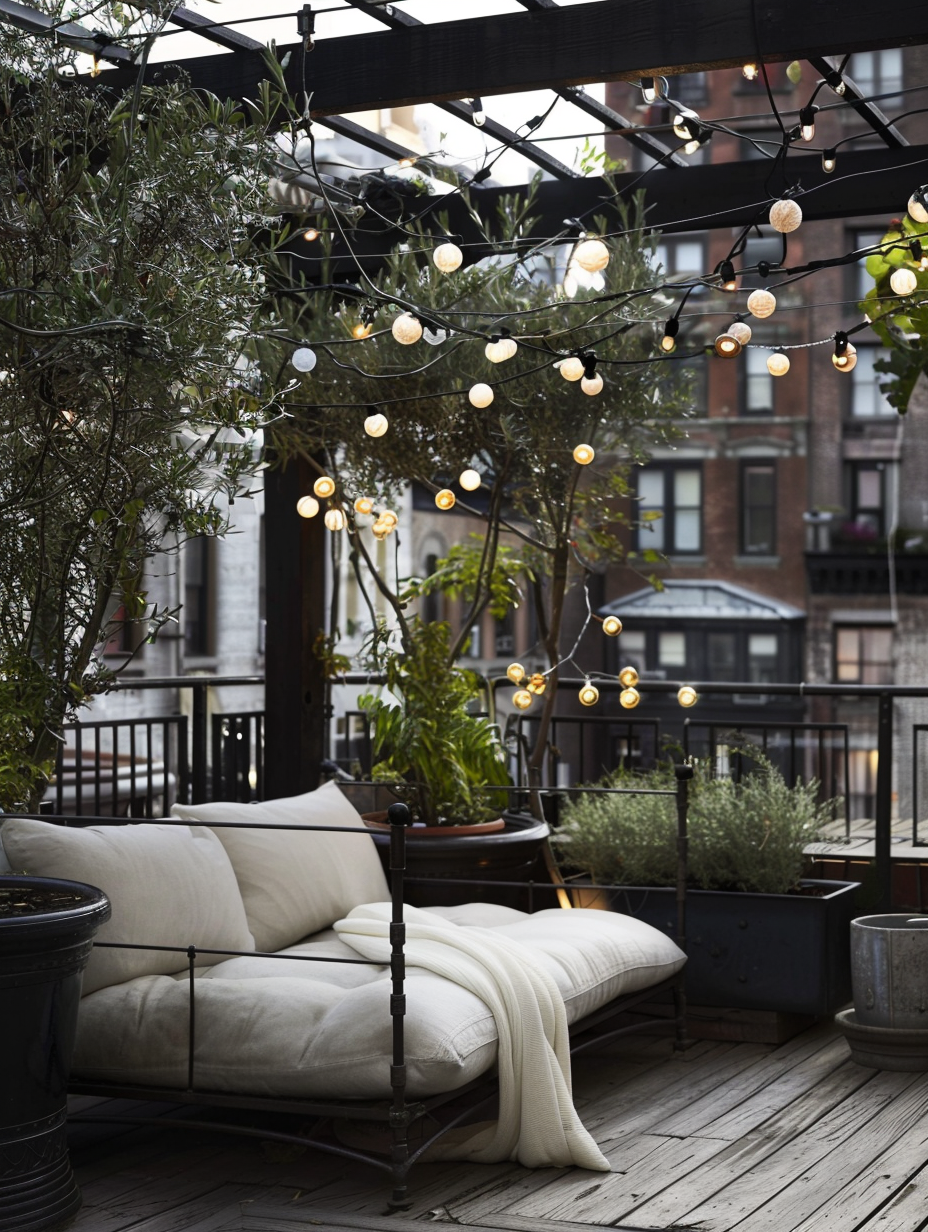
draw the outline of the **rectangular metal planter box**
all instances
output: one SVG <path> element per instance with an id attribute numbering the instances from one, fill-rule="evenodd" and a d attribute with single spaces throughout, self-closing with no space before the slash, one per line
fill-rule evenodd
<path id="1" fill-rule="evenodd" d="M 820 887 L 821 894 L 764 894 L 690 890 L 687 897 L 687 998 L 695 1005 L 764 1010 L 820 1016 L 830 1015 L 851 1000 L 850 957 L 850 922 L 854 915 L 858 883 L 811 880 L 802 881 L 803 887 Z M 676 936 L 676 906 L 674 889 L 625 888 L 608 891 L 612 909 L 633 915 L 672 936 Z"/>

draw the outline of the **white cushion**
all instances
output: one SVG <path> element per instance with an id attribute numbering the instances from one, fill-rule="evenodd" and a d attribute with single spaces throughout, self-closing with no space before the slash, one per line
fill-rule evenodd
<path id="1" fill-rule="evenodd" d="M 249 957 L 226 960 L 202 973 L 196 981 L 196 1085 L 204 1089 L 279 1096 L 380 1098 L 389 1096 L 393 1024 L 389 1013 L 390 975 L 385 967 Z M 485 903 L 440 911 L 463 926 L 490 927 L 530 948 L 559 984 L 572 1023 L 624 992 L 636 991 L 663 981 L 682 967 L 686 957 L 663 933 L 629 917 L 604 911 L 550 909 L 531 916 Z M 182 979 L 151 977 L 101 991 L 83 1001 L 73 1071 L 89 1079 L 173 1085 L 186 1083 L 187 985 Z M 409 1095 L 414 1098 L 456 1089 L 490 1069 L 496 1060 L 497 1032 L 491 1012 L 474 994 L 430 972 L 409 967 L 407 980 L 406 1055 Z M 285 951 L 357 958 L 357 953 L 328 931 Z"/>
<path id="2" fill-rule="evenodd" d="M 224 847 L 207 828 L 145 823 L 80 828 L 21 818 L 5 818 L 2 828 L 4 849 L 14 869 L 31 874 L 79 881 L 103 888 L 112 905 L 112 919 L 95 933 L 97 941 L 239 950 L 255 949 L 235 875 Z M 114 950 L 95 947 L 83 976 L 83 994 L 144 975 L 176 972 L 187 967 L 186 954 L 145 950 Z M 216 963 L 215 956 L 201 955 L 195 960 L 199 965 Z"/>
<path id="3" fill-rule="evenodd" d="M 329 926 L 359 904 L 389 900 L 390 894 L 375 845 L 359 814 L 333 782 L 311 793 L 252 804 L 221 802 L 193 806 L 175 805 L 172 812 L 181 819 L 211 825 L 217 822 L 246 823 L 251 829 L 216 828 L 215 833 L 229 854 L 238 882 L 257 950 L 275 952 Z M 273 823 L 340 826 L 363 831 L 361 836 L 315 831 L 263 829 Z"/>

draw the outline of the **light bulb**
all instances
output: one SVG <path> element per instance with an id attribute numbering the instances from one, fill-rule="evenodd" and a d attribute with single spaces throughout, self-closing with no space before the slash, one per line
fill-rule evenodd
<path id="1" fill-rule="evenodd" d="M 369 336 L 372 331 L 372 324 L 369 322 L 359 322 L 352 328 L 352 335 L 357 340 L 361 340 Z"/>
<path id="2" fill-rule="evenodd" d="M 513 694 L 512 701 L 514 706 L 520 710 L 527 710 L 531 705 L 533 700 L 533 696 L 531 692 L 525 689 L 519 689 Z"/>
<path id="3" fill-rule="evenodd" d="M 622 690 L 619 699 L 621 706 L 626 709 L 633 709 L 640 703 L 640 695 L 634 687 L 629 686 Z"/>
<path id="4" fill-rule="evenodd" d="M 803 141 L 810 142 L 814 139 L 815 131 L 815 127 L 814 116 L 817 109 L 812 104 L 800 109 L 799 115 L 800 121 L 800 134 Z"/>
<path id="5" fill-rule="evenodd" d="M 889 281 L 892 289 L 898 296 L 907 296 L 913 293 L 917 287 L 917 277 L 913 271 L 904 266 L 893 271 Z"/>
<path id="6" fill-rule="evenodd" d="M 472 118 L 475 126 L 482 127 L 486 121 L 486 116 L 483 107 L 481 97 L 474 97 L 472 100 Z"/>
<path id="7" fill-rule="evenodd" d="M 801 225 L 803 216 L 801 208 L 797 202 L 789 197 L 774 202 L 769 212 L 769 221 L 774 230 L 782 234 L 788 234 L 794 232 Z"/>
<path id="8" fill-rule="evenodd" d="M 703 143 L 697 139 L 693 139 L 693 140 L 686 142 L 683 147 L 683 153 L 687 155 L 695 154 Z"/>
<path id="9" fill-rule="evenodd" d="M 398 523 L 398 515 L 393 511 L 388 509 L 381 512 L 378 519 L 386 526 L 391 529 L 395 527 Z"/>
<path id="10" fill-rule="evenodd" d="M 475 491 L 480 488 L 482 481 L 481 475 L 475 469 L 469 468 L 463 471 L 459 477 L 459 485 L 466 491 Z"/>
<path id="11" fill-rule="evenodd" d="M 583 392 L 589 396 L 595 396 L 601 393 L 604 386 L 604 382 L 602 376 L 595 372 L 591 377 L 584 376 L 581 380 L 580 385 Z"/>
<path id="12" fill-rule="evenodd" d="M 654 78 L 651 76 L 645 76 L 640 79 L 640 87 L 642 91 L 642 97 L 644 102 L 650 104 L 654 103 L 658 95 L 655 86 Z"/>
<path id="13" fill-rule="evenodd" d="M 590 273 L 595 273 L 600 271 L 608 265 L 610 257 L 609 249 L 603 241 L 597 238 L 589 238 L 580 242 L 574 250 L 573 259 L 581 268 Z"/>
<path id="14" fill-rule="evenodd" d="M 506 674 L 509 680 L 514 684 L 518 684 L 524 679 L 526 674 L 523 665 L 513 661 L 506 669 Z"/>
<path id="15" fill-rule="evenodd" d="M 594 460 L 595 452 L 592 447 L 586 444 L 580 444 L 573 449 L 573 459 L 579 465 L 588 465 Z"/>
<path id="16" fill-rule="evenodd" d="M 392 530 L 392 527 L 388 527 L 378 518 L 373 523 L 371 527 L 372 533 L 374 537 L 378 542 L 383 541 Z"/>
<path id="17" fill-rule="evenodd" d="M 410 345 L 416 343 L 422 336 L 422 326 L 418 318 L 408 312 L 403 312 L 394 318 L 391 328 L 392 335 L 397 342 L 403 345 Z"/>
<path id="18" fill-rule="evenodd" d="M 307 495 L 300 498 L 296 504 L 296 508 L 299 515 L 304 518 L 311 518 L 317 515 L 320 508 L 319 502 L 312 496 Z"/>
<path id="19" fill-rule="evenodd" d="M 559 368 L 560 373 L 563 378 L 569 381 L 576 381 L 581 379 L 584 375 L 584 366 L 581 360 L 575 356 L 571 356 L 561 361 Z"/>
<path id="20" fill-rule="evenodd" d="M 683 685 L 678 691 L 677 698 L 678 702 L 682 707 L 687 708 L 692 707 L 698 700 L 698 696 L 694 688 L 688 685 Z"/>
<path id="21" fill-rule="evenodd" d="M 609 615 L 603 621 L 603 632 L 609 636 L 618 636 L 622 631 L 623 626 L 621 621 L 617 616 Z"/>
<path id="22" fill-rule="evenodd" d="M 364 422 L 364 429 L 367 434 L 375 438 L 382 437 L 388 430 L 389 422 L 386 416 L 380 413 L 378 413 L 366 418 Z"/>
<path id="23" fill-rule="evenodd" d="M 928 223 L 928 204 L 926 204 L 924 192 L 920 189 L 909 198 L 907 209 L 910 216 L 916 221 L 922 223 Z"/>
<path id="24" fill-rule="evenodd" d="M 599 690 L 588 681 L 580 690 L 578 694 L 578 698 L 582 705 L 589 707 L 595 705 L 599 699 Z"/>
<path id="25" fill-rule="evenodd" d="M 674 352 L 676 345 L 676 338 L 679 331 L 679 321 L 675 316 L 666 322 L 663 336 L 660 343 L 661 350 L 668 354 Z"/>
<path id="26" fill-rule="evenodd" d="M 341 509 L 335 508 L 327 510 L 324 519 L 325 525 L 330 531 L 335 532 L 343 530 L 346 524 L 346 520 L 344 512 Z"/>
<path id="27" fill-rule="evenodd" d="M 354 502 L 353 508 L 357 514 L 368 516 L 373 510 L 373 502 L 370 498 L 364 497 L 358 497 Z"/>
<path id="28" fill-rule="evenodd" d="M 743 77 L 748 81 L 752 82 L 758 78 L 758 64 L 750 62 L 743 65 L 742 70 Z"/>
<path id="29" fill-rule="evenodd" d="M 313 488 L 314 494 L 318 497 L 325 499 L 333 495 L 336 489 L 336 483 L 330 476 L 320 476 L 314 483 Z"/>
<path id="30" fill-rule="evenodd" d="M 502 363 L 516 355 L 518 347 L 516 341 L 509 336 L 489 341 L 485 348 L 485 356 L 491 363 Z"/>
<path id="31" fill-rule="evenodd" d="M 746 322 L 738 321 L 734 321 L 728 328 L 726 333 L 741 343 L 742 347 L 747 345 L 751 341 L 752 335 L 752 329 Z"/>
<path id="32" fill-rule="evenodd" d="M 308 228 L 303 234 L 304 241 L 312 242 L 319 238 L 319 231 L 314 228 Z"/>
<path id="33" fill-rule="evenodd" d="M 717 337 L 714 344 L 714 348 L 717 355 L 724 358 L 733 357 L 737 356 L 742 350 L 742 344 L 737 337 L 728 332 L 725 332 Z"/>
<path id="34" fill-rule="evenodd" d="M 438 270 L 443 273 L 451 273 L 458 269 L 463 261 L 463 253 L 457 245 L 451 242 L 446 242 L 439 245 L 433 252 L 433 261 Z"/>
<path id="35" fill-rule="evenodd" d="M 414 166 L 417 161 L 417 157 L 413 156 L 407 156 L 400 159 L 397 164 L 397 168 L 404 169 Z"/>
<path id="36" fill-rule="evenodd" d="M 299 347 L 293 353 L 291 357 L 292 366 L 299 372 L 306 373 L 310 372 L 315 368 L 317 361 L 317 357 L 314 351 L 307 347 Z"/>
<path id="37" fill-rule="evenodd" d="M 848 342 L 843 353 L 839 354 L 837 350 L 832 356 L 832 363 L 837 370 L 843 372 L 851 372 L 857 363 L 857 352 L 855 347 L 849 342 Z"/>
<path id="38" fill-rule="evenodd" d="M 484 383 L 477 383 L 471 387 L 468 393 L 470 404 L 479 409 L 487 408 L 494 401 L 494 393 L 492 388 L 488 385 Z"/>
<path id="39" fill-rule="evenodd" d="M 721 289 L 728 292 L 733 292 L 737 290 L 737 279 L 734 268 L 733 262 L 729 259 L 725 259 L 720 264 L 718 268 L 718 272 L 720 280 Z"/>
<path id="40" fill-rule="evenodd" d="M 437 507 L 442 510 L 447 511 L 454 507 L 456 500 L 454 493 L 449 489 L 443 489 L 436 493 L 434 500 Z"/>
<path id="41" fill-rule="evenodd" d="M 751 293 L 747 301 L 747 307 L 750 313 L 758 318 L 763 319 L 772 315 L 776 308 L 776 297 L 767 289 L 757 289 Z"/>
<path id="42" fill-rule="evenodd" d="M 528 688 L 529 692 L 535 695 L 541 695 L 545 692 L 547 681 L 545 676 L 541 673 L 534 673 L 529 680 Z"/>
<path id="43" fill-rule="evenodd" d="M 673 121 L 673 131 L 680 140 L 687 141 L 693 140 L 698 134 L 698 116 L 693 110 L 682 108 Z"/>
<path id="44" fill-rule="evenodd" d="M 784 375 L 789 371 L 790 365 L 790 361 L 787 355 L 782 351 L 775 351 L 767 358 L 766 365 L 769 373 L 776 378 Z"/>
<path id="45" fill-rule="evenodd" d="M 429 328 L 423 328 L 423 340 L 430 345 L 435 346 L 440 345 L 449 339 L 451 335 L 451 331 L 443 327 L 439 327 L 436 331 Z"/>
<path id="46" fill-rule="evenodd" d="M 620 671 L 618 675 L 618 680 L 624 687 L 629 688 L 634 686 L 638 683 L 639 677 L 635 667 L 627 666 Z"/>
<path id="47" fill-rule="evenodd" d="M 836 152 L 834 148 L 823 150 L 822 159 L 822 168 L 825 173 L 833 173 L 836 167 Z"/>

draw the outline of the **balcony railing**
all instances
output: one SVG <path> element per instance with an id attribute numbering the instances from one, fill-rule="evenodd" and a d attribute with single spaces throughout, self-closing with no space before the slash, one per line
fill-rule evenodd
<path id="1" fill-rule="evenodd" d="M 838 549 L 805 552 L 808 583 L 812 594 L 847 595 L 886 595 L 890 589 L 890 569 L 894 572 L 896 593 L 918 595 L 928 594 L 928 553 L 894 553 L 891 564 L 886 552 L 868 547 Z"/>

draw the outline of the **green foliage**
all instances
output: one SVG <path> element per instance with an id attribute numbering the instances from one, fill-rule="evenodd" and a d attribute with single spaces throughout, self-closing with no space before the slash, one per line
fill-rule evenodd
<path id="1" fill-rule="evenodd" d="M 859 307 L 870 318 L 874 332 L 890 350 L 887 358 L 876 362 L 875 368 L 889 378 L 880 386 L 891 405 L 901 414 L 906 414 L 917 381 L 922 374 L 928 374 L 928 303 L 916 303 L 928 300 L 928 271 L 922 269 L 920 260 L 915 257 L 909 246 L 916 239 L 928 249 L 928 229 L 906 214 L 902 221 L 892 225 L 881 241 L 881 252 L 871 254 L 866 261 L 867 271 L 874 280 L 874 284 Z M 900 297 L 892 289 L 890 281 L 895 269 L 907 268 L 916 276 L 917 286 L 912 296 Z"/>
<path id="2" fill-rule="evenodd" d="M 833 804 L 818 801 L 818 783 L 788 785 L 779 770 L 752 750 L 757 766 L 738 783 L 726 778 L 711 778 L 702 770 L 691 783 L 688 822 L 690 883 L 694 888 L 783 894 L 796 886 L 803 873 L 805 848 L 833 815 Z M 587 872 L 597 883 L 664 886 L 676 884 L 676 801 L 670 796 L 593 794 L 579 797 L 565 806 L 563 824 L 552 839 L 567 866 Z M 606 787 L 674 789 L 673 770 L 663 767 L 642 776 L 620 771 L 603 782 Z"/>
<path id="3" fill-rule="evenodd" d="M 520 606 L 525 596 L 518 580 L 520 576 L 532 582 L 536 576 L 531 552 L 520 552 L 506 545 L 500 545 L 495 554 L 489 576 L 484 577 L 484 553 L 485 537 L 473 534 L 470 542 L 453 544 L 446 556 L 437 561 L 434 572 L 425 578 L 410 580 L 404 595 L 413 598 L 435 593 L 442 593 L 453 599 L 464 598 L 467 603 L 473 602 L 483 584 L 488 590 L 488 610 L 495 619 L 501 620 L 511 608 Z"/>
<path id="4" fill-rule="evenodd" d="M 366 694 L 359 703 L 369 717 L 375 762 L 373 777 L 393 784 L 405 779 L 409 786 L 395 789 L 398 797 L 409 804 L 415 819 L 430 825 L 472 823 L 498 817 L 506 802 L 506 792 L 486 788 L 510 784 L 505 757 L 496 728 L 487 719 L 470 713 L 480 697 L 477 677 L 471 672 L 447 666 L 450 632 L 447 623 L 412 621 L 407 651 L 390 655 L 386 661 L 386 686 L 382 695 Z"/>

